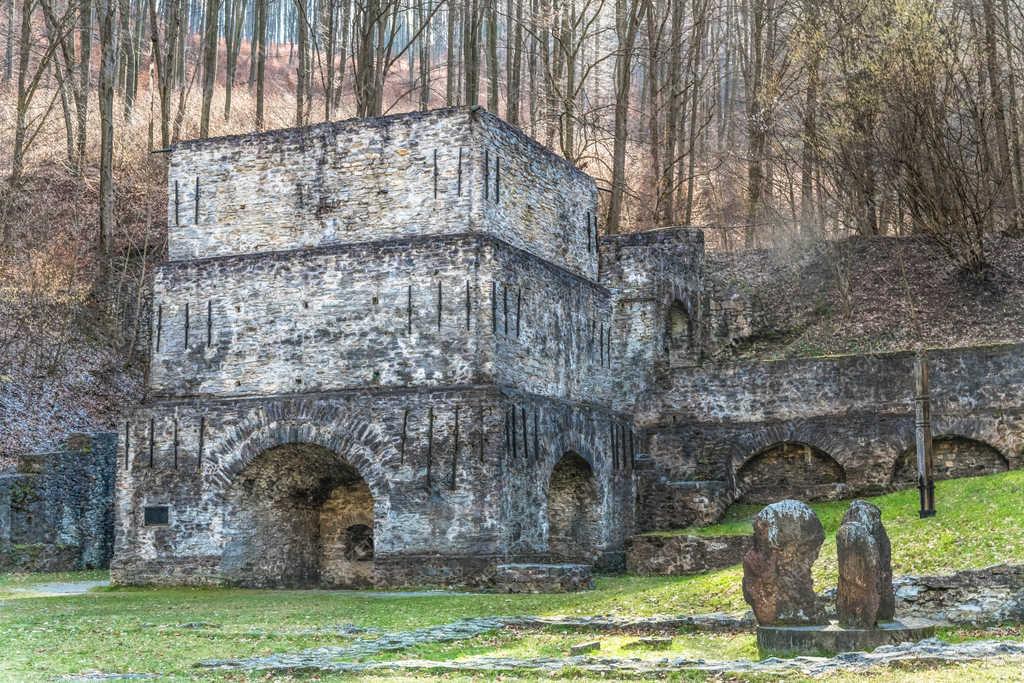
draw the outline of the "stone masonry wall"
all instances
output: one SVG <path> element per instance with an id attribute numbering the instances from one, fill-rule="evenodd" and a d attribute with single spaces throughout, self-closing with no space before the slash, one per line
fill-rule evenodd
<path id="1" fill-rule="evenodd" d="M 682 308 L 690 316 L 693 333 L 690 350 L 692 364 L 699 364 L 703 342 L 701 301 L 704 249 L 702 231 L 683 228 L 666 228 L 604 237 L 601 242 L 601 282 L 611 291 L 615 306 L 612 354 L 615 392 L 611 398 L 617 409 L 633 412 L 636 399 L 649 391 L 668 373 L 672 351 L 667 336 L 673 307 Z"/>
<path id="2" fill-rule="evenodd" d="M 600 552 L 613 551 L 607 562 L 621 562 L 621 547 L 631 522 L 631 434 L 627 419 L 601 411 L 528 395 L 480 388 L 451 391 L 323 394 L 318 397 L 207 401 L 168 401 L 140 410 L 126 426 L 127 453 L 120 453 L 117 501 L 119 525 L 117 559 L 112 570 L 121 583 L 176 582 L 218 583 L 223 580 L 220 568 L 226 521 L 222 492 L 262 453 L 282 443 L 308 443 L 338 454 L 361 475 L 373 495 L 376 580 L 380 583 L 486 583 L 489 574 L 476 566 L 491 567 L 501 558 L 536 559 L 547 554 L 546 489 L 554 463 L 567 451 L 579 452 L 593 467 L 600 489 Z M 142 518 L 146 506 L 169 506 L 169 524 L 146 527 Z M 458 576 L 460 565 L 470 566 L 470 576 Z"/>
<path id="3" fill-rule="evenodd" d="M 914 442 L 913 353 L 871 355 L 708 366 L 673 371 L 665 390 L 649 393 L 638 410 L 638 421 L 646 428 L 644 449 L 666 481 L 707 480 L 724 482 L 729 489 L 764 488 L 768 481 L 754 481 L 757 471 L 791 468 L 796 490 L 787 491 L 808 499 L 867 494 L 911 485 L 897 470 Z M 1016 390 L 1024 380 L 1024 344 L 937 350 L 929 351 L 933 426 L 941 466 L 953 474 L 981 474 L 1020 467 L 1024 445 L 1024 404 Z M 769 467 L 756 459 L 773 454 L 786 443 L 792 460 Z M 654 526 L 644 511 L 641 527 Z"/>
<path id="4" fill-rule="evenodd" d="M 462 235 L 342 246 L 301 252 L 235 256 L 168 264 L 159 269 L 155 284 L 150 386 L 155 395 L 173 396 L 196 395 L 239 396 L 380 387 L 451 386 L 492 382 L 551 397 L 606 402 L 619 394 L 612 368 L 614 354 L 623 341 L 612 337 L 611 296 L 603 287 L 486 236 Z"/>
<path id="5" fill-rule="evenodd" d="M 474 107 L 319 124 L 311 127 L 178 143 L 171 154 L 168 175 L 169 259 L 180 260 L 230 254 L 290 250 L 330 245 L 482 231 L 593 280 L 597 276 L 597 255 L 590 229 L 596 230 L 596 189 L 591 178 L 495 117 Z"/>
<path id="6" fill-rule="evenodd" d="M 116 454 L 116 434 L 101 433 L 94 435 L 73 435 L 60 451 L 22 456 L 16 472 L 0 475 L 0 565 L 26 571 L 64 571 L 108 566 L 113 549 L 113 505 L 114 461 Z"/>

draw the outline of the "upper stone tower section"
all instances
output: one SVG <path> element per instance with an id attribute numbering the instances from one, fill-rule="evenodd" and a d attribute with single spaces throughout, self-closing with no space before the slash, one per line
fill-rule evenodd
<path id="1" fill-rule="evenodd" d="M 169 167 L 168 242 L 171 261 L 401 239 L 419 236 L 478 232 L 488 234 L 591 280 L 598 279 L 596 187 L 591 177 L 495 116 L 473 106 L 327 123 L 313 126 L 178 143 L 171 151 Z"/>

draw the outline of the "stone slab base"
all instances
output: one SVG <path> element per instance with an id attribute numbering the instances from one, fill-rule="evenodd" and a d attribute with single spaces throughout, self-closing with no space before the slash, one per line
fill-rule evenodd
<path id="1" fill-rule="evenodd" d="M 932 623 L 915 620 L 885 622 L 874 629 L 843 628 L 834 622 L 827 625 L 803 626 L 758 626 L 757 631 L 757 643 L 761 656 L 813 655 L 849 652 L 871 651 L 880 646 L 921 641 L 934 635 L 935 627 Z"/>
<path id="2" fill-rule="evenodd" d="M 571 592 L 594 589 L 594 583 L 590 565 L 580 564 L 538 564 L 501 564 L 496 567 L 495 586 L 500 592 L 517 593 L 544 593 Z"/>
<path id="3" fill-rule="evenodd" d="M 641 535 L 632 537 L 627 541 L 626 566 L 629 573 L 643 575 L 687 575 L 727 567 L 740 563 L 744 554 L 751 545 L 752 539 L 751 535 L 714 537 Z"/>

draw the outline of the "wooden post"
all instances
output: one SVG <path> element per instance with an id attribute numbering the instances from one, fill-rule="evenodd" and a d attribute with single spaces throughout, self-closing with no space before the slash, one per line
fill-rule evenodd
<path id="1" fill-rule="evenodd" d="M 933 466 L 933 447 L 931 427 L 928 363 L 926 352 L 920 350 L 916 355 L 914 364 L 916 417 L 915 424 L 918 473 L 918 484 L 920 499 L 920 518 L 935 516 Z"/>

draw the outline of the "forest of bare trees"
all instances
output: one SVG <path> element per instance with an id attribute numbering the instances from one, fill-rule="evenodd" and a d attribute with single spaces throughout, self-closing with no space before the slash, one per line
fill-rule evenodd
<path id="1" fill-rule="evenodd" d="M 1024 74 L 1024 6 L 1017 0 L 313 0 L 0 0 L 0 82 L 6 201 L 12 206 L 37 147 L 61 143 L 60 161 L 72 175 L 98 170 L 97 240 L 106 246 L 115 231 L 118 184 L 112 171 L 115 150 L 132 147 L 135 164 L 160 163 L 142 152 L 163 149 L 182 138 L 454 105 L 479 104 L 495 112 L 597 177 L 601 191 L 606 232 L 669 224 L 703 224 L 710 246 L 729 249 L 770 245 L 780 238 L 919 233 L 932 234 L 965 269 L 983 267 L 985 234 L 1020 230 L 1024 186 L 1019 75 Z"/>

